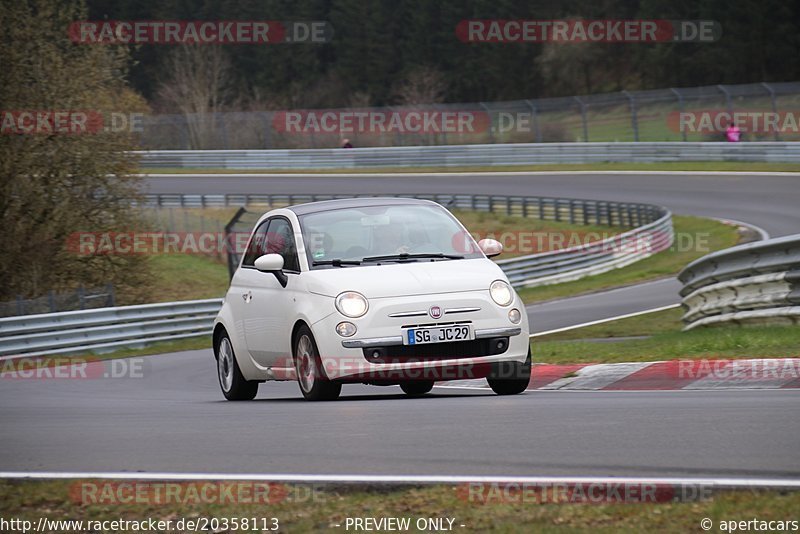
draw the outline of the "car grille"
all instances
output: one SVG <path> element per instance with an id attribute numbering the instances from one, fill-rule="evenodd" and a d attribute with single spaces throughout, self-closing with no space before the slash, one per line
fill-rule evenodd
<path id="1" fill-rule="evenodd" d="M 464 341 L 437 343 L 418 345 L 397 345 L 363 348 L 362 351 L 365 359 L 372 363 L 390 364 L 397 363 L 406 363 L 422 361 L 436 361 L 478 357 L 492 355 L 501 354 L 507 351 L 509 344 L 509 337 L 497 337 Z"/>

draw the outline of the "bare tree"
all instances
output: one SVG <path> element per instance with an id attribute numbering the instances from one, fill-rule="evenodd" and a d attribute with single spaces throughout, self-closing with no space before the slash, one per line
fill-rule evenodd
<path id="1" fill-rule="evenodd" d="M 134 132 L 106 130 L 111 113 L 125 116 L 146 111 L 146 102 L 125 83 L 127 51 L 121 48 L 100 46 L 76 46 L 70 43 L 64 29 L 73 21 L 87 19 L 86 9 L 80 1 L 38 0 L 33 2 L 5 2 L 0 13 L 0 25 L 8 35 L 0 41 L 0 53 L 3 75 L 0 79 L 0 100 L 6 110 L 91 110 L 102 117 L 98 128 L 78 128 L 71 134 L 62 134 L 44 129 L 35 132 L 0 135 L 0 246 L 0 300 L 7 300 L 15 296 L 38 297 L 50 290 L 71 291 L 81 285 L 92 287 L 113 283 L 120 303 L 140 302 L 145 296 L 149 271 L 147 258 L 140 255 L 95 254 L 78 246 L 82 236 L 141 229 L 146 224 L 131 202 L 139 197 L 141 182 L 137 175 L 137 160 L 130 152 L 138 147 Z"/>
<path id="2" fill-rule="evenodd" d="M 442 102 L 447 88 L 447 84 L 443 75 L 436 69 L 426 66 L 421 66 L 411 70 L 402 82 L 396 87 L 395 94 L 399 104 L 404 105 L 411 105 L 430 104 Z"/>
<path id="3" fill-rule="evenodd" d="M 190 147 L 194 149 L 212 148 L 215 125 L 215 113 L 220 112 L 231 97 L 231 78 L 232 68 L 229 58 L 220 46 L 182 45 L 168 54 L 165 64 L 166 77 L 159 85 L 159 97 L 166 106 L 177 110 L 185 117 L 188 127 Z"/>

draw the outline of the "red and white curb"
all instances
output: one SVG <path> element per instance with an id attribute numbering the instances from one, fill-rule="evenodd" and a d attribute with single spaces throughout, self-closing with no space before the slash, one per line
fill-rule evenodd
<path id="1" fill-rule="evenodd" d="M 716 390 L 739 389 L 800 389 L 800 358 L 713 360 L 682 360 L 601 364 L 534 364 L 528 390 Z M 475 379 L 440 383 L 437 387 L 475 389 L 485 389 L 489 387 L 485 379 Z"/>

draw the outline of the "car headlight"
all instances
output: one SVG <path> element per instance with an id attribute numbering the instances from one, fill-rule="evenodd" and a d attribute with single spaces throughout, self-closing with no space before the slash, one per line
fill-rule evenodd
<path id="1" fill-rule="evenodd" d="M 513 300 L 513 293 L 509 285 L 505 282 L 501 280 L 496 280 L 490 284 L 490 295 L 494 302 L 500 306 L 509 306 Z"/>
<path id="2" fill-rule="evenodd" d="M 352 318 L 357 318 L 362 316 L 368 311 L 368 301 L 364 296 L 357 292 L 352 291 L 348 291 L 340 294 L 336 297 L 335 302 L 336 309 L 345 316 Z"/>

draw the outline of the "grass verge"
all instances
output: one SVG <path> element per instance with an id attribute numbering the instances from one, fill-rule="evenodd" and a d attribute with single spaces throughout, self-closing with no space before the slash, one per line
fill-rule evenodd
<path id="1" fill-rule="evenodd" d="M 534 340 L 532 347 L 535 361 L 542 363 L 608 363 L 654 361 L 684 359 L 724 359 L 800 357 L 797 327 L 791 326 L 725 327 L 701 329 L 684 332 L 667 328 L 673 319 L 667 314 L 660 323 L 658 317 L 642 321 L 652 321 L 657 333 L 646 339 L 623 340 L 603 343 L 575 340 L 557 341 L 555 336 L 547 336 Z M 648 327 L 641 322 L 637 328 L 637 317 L 605 325 L 605 331 L 617 334 L 622 333 L 628 336 L 647 333 Z M 598 336 L 587 328 L 570 332 L 585 339 Z"/>
<path id="2" fill-rule="evenodd" d="M 166 341 L 156 342 L 142 348 L 128 348 L 116 350 L 112 352 L 93 354 L 77 354 L 66 356 L 54 356 L 54 358 L 59 359 L 67 358 L 79 360 L 85 358 L 105 360 L 106 359 L 129 358 L 160 354 L 165 354 L 193 350 L 211 350 L 211 334 L 171 341 Z"/>
<path id="3" fill-rule="evenodd" d="M 691 240 L 691 246 L 678 242 L 670 249 L 626 267 L 572 282 L 521 290 L 520 295 L 526 303 L 541 301 L 641 282 L 675 274 L 689 262 L 707 253 L 735 245 L 739 238 L 737 228 L 713 220 L 688 216 L 674 216 L 674 227 L 679 239 Z M 153 276 L 149 302 L 159 302 L 222 297 L 225 293 L 229 283 L 227 267 L 221 259 L 198 255 L 176 254 L 164 254 L 151 256 L 150 263 Z M 498 215 L 486 212 L 459 211 L 457 215 L 471 232 L 484 236 L 491 234 L 497 236 L 506 233 L 564 236 L 568 241 L 591 232 L 612 235 L 620 231 L 618 228 L 576 225 L 536 219 Z M 531 253 L 531 250 L 511 250 L 500 257 L 507 258 Z M 544 239 L 539 253 L 549 249 L 549 239 Z"/>
<path id="4" fill-rule="evenodd" d="M 224 259 L 201 255 L 183 254 L 154 254 L 149 261 L 153 277 L 150 287 L 148 302 L 161 302 L 223 297 L 229 284 L 228 271 Z M 455 213 L 470 231 L 481 236 L 499 236 L 504 233 L 519 235 L 562 235 L 566 241 L 582 239 L 589 232 L 611 236 L 620 232 L 624 229 L 605 226 L 579 225 L 523 217 L 507 216 L 495 213 L 462 210 Z M 208 210 L 209 221 L 215 217 L 230 218 L 229 210 Z M 528 250 L 510 250 L 503 258 L 533 253 Z M 549 240 L 544 239 L 538 252 L 549 250 Z M 176 218 L 183 220 L 188 210 L 176 210 Z M 195 220 L 204 213 L 197 210 L 191 213 Z"/>
<path id="5" fill-rule="evenodd" d="M 557 164 L 439 167 L 434 166 L 342 169 L 277 169 L 273 168 L 257 169 L 199 168 L 177 168 L 169 167 L 140 169 L 140 173 L 155 174 L 191 174 L 202 173 L 225 174 L 273 174 L 324 173 L 347 174 L 376 173 L 456 172 L 496 172 L 515 171 L 519 172 L 532 171 L 602 171 L 615 170 L 638 171 L 720 171 L 743 172 L 800 172 L 800 165 L 793 163 L 733 162 L 670 162 L 648 163 L 618 163 L 607 162 L 588 164 Z"/>
<path id="6" fill-rule="evenodd" d="M 272 486 L 269 491 L 285 491 L 288 497 L 270 504 L 197 504 L 184 502 L 175 504 L 126 504 L 118 505 L 80 504 L 80 487 L 73 481 L 0 481 L 0 513 L 5 518 L 17 518 L 37 523 L 40 517 L 89 521 L 116 520 L 173 520 L 173 525 L 182 518 L 277 518 L 281 532 L 343 531 L 347 517 L 408 517 L 412 525 L 411 532 L 419 532 L 413 525 L 418 518 L 453 518 L 453 530 L 500 533 L 525 531 L 548 532 L 641 532 L 645 531 L 676 532 L 700 531 L 700 521 L 708 517 L 713 523 L 713 532 L 720 532 L 721 521 L 793 520 L 800 505 L 800 492 L 756 491 L 752 490 L 713 492 L 708 499 L 691 502 L 634 504 L 540 504 L 535 502 L 483 503 L 469 502 L 465 488 L 448 485 L 402 488 L 381 486 L 315 487 L 311 497 L 304 497 L 312 490 L 298 486 Z"/>
<path id="7" fill-rule="evenodd" d="M 601 274 L 566 283 L 523 289 L 518 292 L 525 303 L 538 302 L 568 296 L 572 296 L 656 279 L 676 274 L 690 262 L 711 252 L 733 246 L 739 242 L 739 232 L 736 227 L 713 220 L 699 217 L 674 215 L 673 222 L 676 240 L 671 248 L 630 265 Z"/>
<path id="8" fill-rule="evenodd" d="M 683 325 L 681 319 L 684 312 L 681 307 L 667 310 L 645 314 L 628 318 L 547 335 L 537 338 L 538 340 L 553 341 L 585 340 L 589 339 L 620 338 L 631 336 L 650 336 L 656 334 L 680 331 Z"/>
<path id="9" fill-rule="evenodd" d="M 563 243 L 583 243 L 601 238 L 611 237 L 625 231 L 625 228 L 600 225 L 582 225 L 539 219 L 531 217 L 511 216 L 496 212 L 489 212 L 465 210 L 452 210 L 454 214 L 471 234 L 478 239 L 489 237 L 503 242 L 506 248 L 498 259 L 505 259 L 523 255 L 546 252 L 556 248 L 564 247 Z M 587 237 L 590 233 L 595 235 Z"/>
<path id="10" fill-rule="evenodd" d="M 150 261 L 150 267 L 153 278 L 150 285 L 150 302 L 164 302 L 213 298 L 220 298 L 224 296 L 228 288 L 229 280 L 227 267 L 223 260 L 202 255 L 180 254 L 163 254 L 151 256 Z"/>

